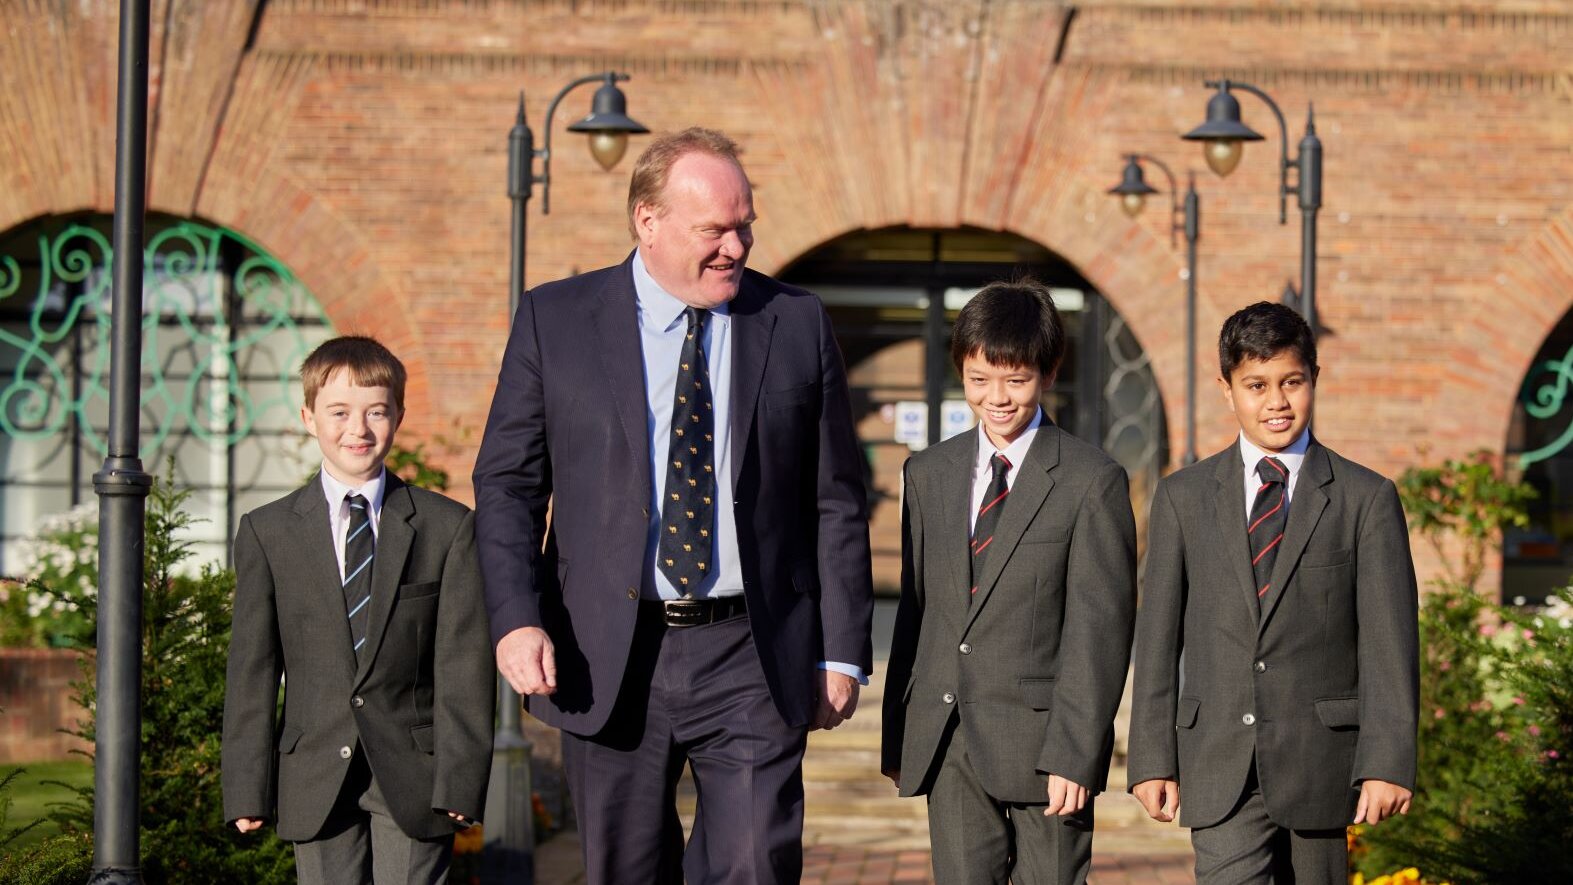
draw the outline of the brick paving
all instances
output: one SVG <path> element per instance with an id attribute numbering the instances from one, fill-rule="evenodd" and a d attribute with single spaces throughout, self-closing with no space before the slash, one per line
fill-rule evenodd
<path id="1" fill-rule="evenodd" d="M 893 885 L 897 883 L 933 883 L 928 852 L 921 850 L 887 850 L 850 847 L 819 846 L 806 849 L 803 882 L 807 885 Z M 1188 854 L 1144 856 L 1095 855 L 1089 882 L 1098 885 L 1176 885 L 1193 882 L 1192 859 Z"/>

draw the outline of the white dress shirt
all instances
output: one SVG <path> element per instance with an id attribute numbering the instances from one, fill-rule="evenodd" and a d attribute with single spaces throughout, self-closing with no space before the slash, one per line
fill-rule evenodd
<path id="1" fill-rule="evenodd" d="M 342 582 L 344 578 L 346 538 L 349 516 L 349 509 L 346 499 L 351 492 L 359 494 L 368 501 L 370 524 L 374 540 L 380 531 L 380 514 L 383 504 L 386 469 L 360 487 L 350 486 L 332 477 L 325 464 L 320 472 L 321 484 L 327 500 L 330 530 Z"/>
<path id="2" fill-rule="evenodd" d="M 1018 437 L 1003 450 L 997 449 L 980 421 L 977 428 L 979 440 L 973 478 L 971 506 L 969 514 L 969 535 L 974 524 L 992 480 L 993 470 L 990 461 L 995 453 L 1003 455 L 1010 465 L 1006 475 L 1007 488 L 1011 488 L 1043 419 L 1043 413 L 1040 407 L 1029 424 Z"/>
<path id="3" fill-rule="evenodd" d="M 1256 472 L 1257 465 L 1261 459 L 1270 455 L 1278 459 L 1288 471 L 1289 475 L 1286 485 L 1286 509 L 1292 502 L 1296 483 L 1309 443 L 1309 432 L 1302 432 L 1295 442 L 1277 454 L 1265 452 L 1253 444 L 1242 433 L 1239 439 L 1240 453 L 1244 464 L 1245 520 L 1249 523 L 1251 509 L 1262 483 Z"/>

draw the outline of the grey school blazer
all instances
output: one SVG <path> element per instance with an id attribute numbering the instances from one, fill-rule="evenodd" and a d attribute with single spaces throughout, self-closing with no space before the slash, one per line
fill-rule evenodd
<path id="1" fill-rule="evenodd" d="M 1243 464 L 1238 444 L 1162 480 L 1153 500 L 1143 597 L 1137 625 L 1128 783 L 1158 778 L 1179 779 L 1182 826 L 1206 827 L 1227 817 L 1242 793 L 1254 755 L 1268 815 L 1279 826 L 1297 829 L 1341 829 L 1352 819 L 1361 779 L 1379 779 L 1413 789 L 1415 781 L 1418 680 L 1417 591 L 1404 517 L 1393 483 L 1312 440 L 1297 479 L 1271 585 L 1279 588 L 1258 605 L 1248 549 Z"/>
<path id="2" fill-rule="evenodd" d="M 974 596 L 969 599 L 971 584 L 969 527 L 977 431 L 951 438 L 910 458 L 905 470 L 902 592 L 894 633 L 883 712 L 882 769 L 901 770 L 901 796 L 925 794 L 941 752 L 946 723 L 959 709 L 968 755 L 984 789 L 998 801 L 1046 803 L 1046 774 L 1057 774 L 1094 791 L 1104 790 L 1113 743 L 1113 721 L 1125 683 L 1135 602 L 1135 530 L 1125 471 L 1104 453 L 1044 420 L 1017 472 Z"/>
<path id="3" fill-rule="evenodd" d="M 302 488 L 241 518 L 234 549 L 237 574 L 233 638 L 229 654 L 222 756 L 225 820 L 252 817 L 275 820 L 279 837 L 296 842 L 318 837 L 344 781 L 357 740 L 398 826 L 412 838 L 434 838 L 456 830 L 446 810 L 480 819 L 490 769 L 494 707 L 493 663 L 469 509 L 440 495 L 409 486 L 390 473 L 386 480 L 374 562 L 367 643 L 358 658 L 351 646 L 325 495 L 316 475 Z M 282 718 L 275 714 L 281 672 L 286 678 Z"/>

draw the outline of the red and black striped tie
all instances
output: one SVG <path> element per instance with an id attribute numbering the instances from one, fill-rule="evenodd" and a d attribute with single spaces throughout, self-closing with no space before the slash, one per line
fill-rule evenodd
<path id="1" fill-rule="evenodd" d="M 1248 531 L 1258 602 L 1268 593 L 1278 549 L 1282 542 L 1287 518 L 1287 484 L 1289 476 L 1287 468 L 1276 458 L 1264 457 L 1257 463 L 1256 472 L 1261 482 L 1250 511 Z"/>
<path id="2" fill-rule="evenodd" d="M 1012 464 L 1001 454 L 997 452 L 991 457 L 992 478 L 975 520 L 971 546 L 971 571 L 973 582 L 971 593 L 977 593 L 977 582 L 982 574 L 986 554 L 992 542 L 1009 489 L 1007 477 Z"/>

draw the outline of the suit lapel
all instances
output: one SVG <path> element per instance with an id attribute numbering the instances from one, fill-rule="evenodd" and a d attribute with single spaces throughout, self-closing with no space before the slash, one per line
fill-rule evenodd
<path id="1" fill-rule="evenodd" d="M 642 350 L 639 332 L 639 315 L 632 274 L 632 254 L 594 298 L 590 311 L 590 328 L 595 339 L 588 349 L 597 353 L 607 382 L 601 389 L 609 398 L 632 457 L 630 467 L 646 490 L 652 487 Z"/>
<path id="2" fill-rule="evenodd" d="M 974 470 L 977 454 L 977 434 L 975 430 L 967 434 L 972 443 L 947 446 L 948 461 L 939 471 L 936 481 L 939 515 L 935 543 L 952 566 L 952 580 L 942 587 L 927 588 L 928 600 L 941 599 L 941 609 L 956 627 L 961 628 L 967 623 L 971 584 L 970 563 L 970 516 Z"/>
<path id="3" fill-rule="evenodd" d="M 1258 623 L 1260 608 L 1257 597 L 1247 526 L 1248 513 L 1244 496 L 1244 466 L 1237 439 L 1219 460 L 1214 475 L 1218 490 L 1214 497 L 1215 515 L 1219 542 L 1224 548 L 1223 553 L 1235 574 L 1240 598 L 1247 607 L 1250 623 Z"/>
<path id="4" fill-rule="evenodd" d="M 1051 472 L 1058 464 L 1060 430 L 1046 419 L 1039 428 L 1011 486 L 992 542 L 985 558 L 983 573 L 978 577 L 976 594 L 972 598 L 964 633 L 971 625 L 987 601 L 998 581 L 1000 575 L 1026 530 L 1039 511 L 1054 485 Z"/>
<path id="5" fill-rule="evenodd" d="M 1295 482 L 1295 488 L 1289 504 L 1289 512 L 1284 537 L 1275 561 L 1268 592 L 1261 600 L 1261 617 L 1259 631 L 1264 630 L 1272 614 L 1287 591 L 1290 578 L 1329 501 L 1327 494 L 1322 487 L 1332 481 L 1331 466 L 1325 449 L 1312 439 Z"/>
<path id="6" fill-rule="evenodd" d="M 296 592 L 304 592 L 306 604 L 323 623 L 341 623 L 342 642 L 334 643 L 336 650 L 328 652 L 340 668 L 344 679 L 348 679 L 355 671 L 355 657 L 343 597 L 341 574 L 335 549 L 325 495 L 319 474 L 314 474 L 303 488 L 297 491 L 293 509 L 301 523 L 296 536 L 299 540 L 304 570 L 311 577 L 296 588 Z"/>
<path id="7" fill-rule="evenodd" d="M 394 607 L 399 586 L 415 535 L 411 520 L 416 513 L 406 483 L 388 472 L 373 561 L 366 647 L 357 655 L 358 663 L 354 684 L 358 686 L 366 677 L 376 657 L 390 616 Z"/>
<path id="8" fill-rule="evenodd" d="M 754 418 L 776 318 L 763 310 L 765 299 L 746 277 L 744 285 L 729 307 L 732 334 L 731 349 L 732 370 L 730 403 L 731 463 L 731 480 L 735 489 L 755 423 Z"/>

